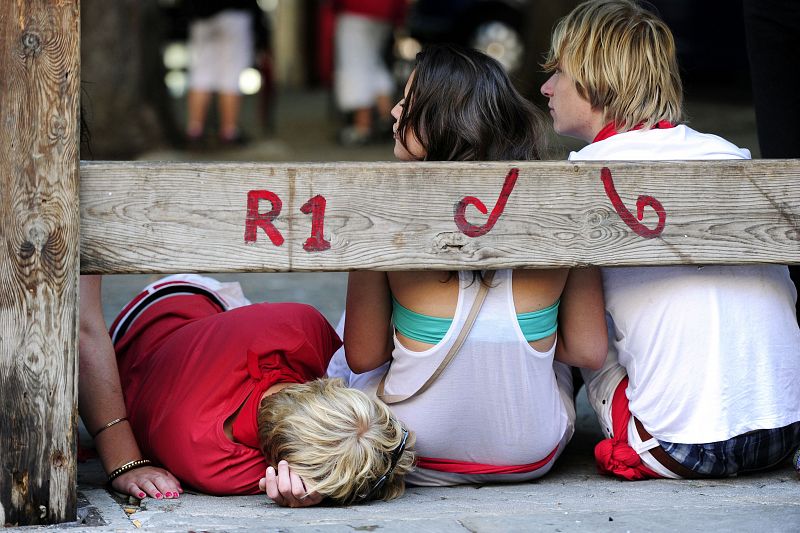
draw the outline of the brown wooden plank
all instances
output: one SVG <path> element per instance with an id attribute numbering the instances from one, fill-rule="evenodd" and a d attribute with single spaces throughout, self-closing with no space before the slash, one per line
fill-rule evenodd
<path id="1" fill-rule="evenodd" d="M 82 164 L 82 272 L 87 273 L 155 273 L 185 271 L 209 272 L 378 270 L 537 267 L 581 265 L 630 265 L 739 263 L 798 263 L 800 254 L 800 160 L 637 163 L 586 163 L 552 162 L 500 163 L 359 163 L 309 164 L 99 162 Z M 468 194 L 482 200 L 490 212 L 495 207 L 510 169 L 519 168 L 519 177 L 491 231 L 477 237 L 465 236 L 454 220 L 454 206 Z M 650 195 L 662 204 L 666 219 L 662 234 L 653 238 L 646 234 L 659 224 L 655 211 L 647 206 L 639 234 L 620 217 L 604 187 L 600 169 L 607 167 L 623 205 L 635 214 L 638 195 Z M 283 206 L 271 225 L 284 241 L 276 245 L 262 228 L 255 231 L 256 242 L 245 243 L 250 190 L 277 196 Z M 312 232 L 313 215 L 300 212 L 303 205 L 318 194 L 326 199 L 323 233 L 331 248 L 320 251 L 303 249 Z M 489 218 L 468 205 L 464 220 L 473 225 L 485 224 Z M 258 212 L 264 214 L 274 206 L 262 198 Z"/>
<path id="2" fill-rule="evenodd" d="M 77 358 L 77 316 L 79 219 L 78 182 L 79 2 L 75 0 L 4 1 L 0 10 L 0 106 L 0 217 L 2 221 L 0 264 L 0 436 L 0 524 L 24 525 L 74 520 L 76 516 Z"/>

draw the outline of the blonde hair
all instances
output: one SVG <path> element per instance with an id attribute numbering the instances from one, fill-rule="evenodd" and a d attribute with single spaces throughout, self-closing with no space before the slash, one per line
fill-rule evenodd
<path id="1" fill-rule="evenodd" d="M 592 107 L 603 111 L 606 123 L 613 123 L 618 131 L 627 131 L 640 125 L 646 130 L 663 120 L 676 124 L 683 120 L 682 87 L 672 33 L 664 22 L 633 0 L 589 0 L 579 5 L 568 15 L 558 23 L 554 31 L 551 46 L 543 67 L 548 73 L 560 69 L 574 79 L 579 94 L 590 102 Z"/>
<path id="2" fill-rule="evenodd" d="M 370 492 L 376 482 L 390 470 L 394 453 L 403 438 L 403 427 L 385 404 L 372 399 L 359 390 L 346 387 L 341 379 L 320 379 L 303 384 L 292 385 L 266 397 L 261 402 L 258 415 L 259 437 L 263 453 L 268 463 L 276 468 L 279 460 L 286 460 L 293 471 L 302 478 L 309 493 L 315 491 L 342 505 L 357 501 Z M 389 500 L 400 496 L 404 491 L 403 477 L 413 466 L 415 459 L 413 451 L 414 435 L 409 433 L 405 448 L 394 469 L 380 488 L 369 498 Z"/>

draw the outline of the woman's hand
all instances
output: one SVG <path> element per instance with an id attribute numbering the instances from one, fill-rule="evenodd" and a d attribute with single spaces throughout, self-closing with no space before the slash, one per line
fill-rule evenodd
<path id="1" fill-rule="evenodd" d="M 303 481 L 296 473 L 292 472 L 286 461 L 279 461 L 277 472 L 271 465 L 266 471 L 266 477 L 259 480 L 259 489 L 266 492 L 267 496 L 280 506 L 285 506 L 294 508 L 311 506 L 320 503 L 325 497 L 315 492 L 307 494 L 307 490 Z"/>
<path id="2" fill-rule="evenodd" d="M 147 466 L 131 470 L 121 475 L 112 481 L 112 488 L 120 493 L 130 495 L 140 499 L 149 496 L 156 499 L 170 498 L 178 498 L 183 491 L 178 480 L 168 471 L 160 468 Z"/>

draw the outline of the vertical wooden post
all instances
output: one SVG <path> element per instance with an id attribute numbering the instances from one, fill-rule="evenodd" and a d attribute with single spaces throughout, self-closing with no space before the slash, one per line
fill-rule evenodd
<path id="1" fill-rule="evenodd" d="M 0 524 L 22 525 L 72 521 L 76 515 L 77 335 L 79 212 L 78 200 L 79 78 L 79 0 L 0 0 L 0 219 Z"/>

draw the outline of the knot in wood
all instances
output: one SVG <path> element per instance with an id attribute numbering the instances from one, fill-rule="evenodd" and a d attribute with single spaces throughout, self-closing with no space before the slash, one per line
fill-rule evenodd
<path id="1" fill-rule="evenodd" d="M 35 32 L 31 31 L 27 31 L 22 34 L 21 39 L 23 50 L 25 56 L 38 56 L 42 50 L 41 37 Z"/>
<path id="2" fill-rule="evenodd" d="M 30 244 L 36 249 L 41 249 L 47 241 L 49 237 L 49 233 L 48 229 L 43 221 L 37 219 L 37 220 L 30 222 L 27 226 L 26 231 Z"/>
<path id="3" fill-rule="evenodd" d="M 49 135 L 51 139 L 66 139 L 67 135 L 67 122 L 65 118 L 61 116 L 57 115 L 53 115 L 50 119 L 50 135 Z"/>
<path id="4" fill-rule="evenodd" d="M 588 227 L 592 228 L 601 226 L 605 225 L 611 215 L 611 210 L 604 208 L 595 208 L 588 211 L 586 220 Z"/>
<path id="5" fill-rule="evenodd" d="M 63 468 L 67 466 L 68 462 L 66 455 L 60 450 L 55 450 L 51 455 L 51 464 L 56 468 Z"/>
<path id="6" fill-rule="evenodd" d="M 436 235 L 433 239 L 432 243 L 433 253 L 438 254 L 445 253 L 466 254 L 470 254 L 474 252 L 475 246 L 474 242 L 461 232 L 443 232 Z"/>

